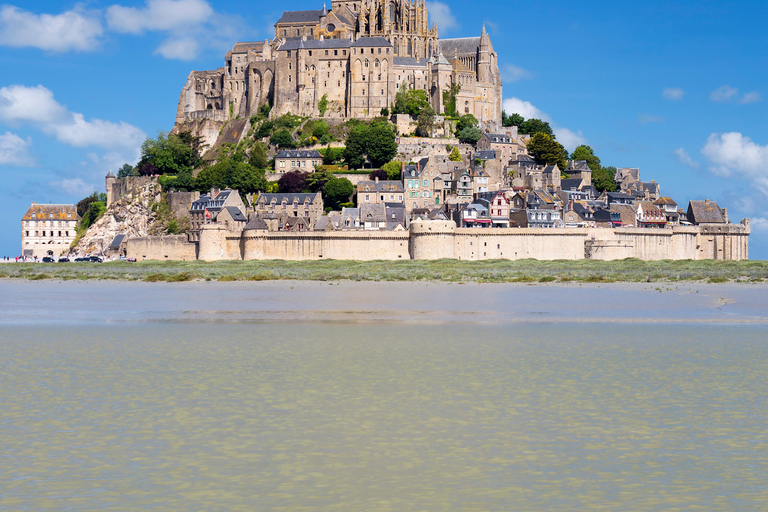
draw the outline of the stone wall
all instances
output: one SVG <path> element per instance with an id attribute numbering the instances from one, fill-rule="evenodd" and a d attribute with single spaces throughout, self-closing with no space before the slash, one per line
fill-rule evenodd
<path id="1" fill-rule="evenodd" d="M 112 203 L 117 201 L 125 195 L 138 189 L 144 188 L 148 185 L 156 183 L 158 178 L 155 176 L 128 176 L 130 177 L 118 178 L 113 178 L 107 181 L 107 207 L 111 206 Z"/>
<path id="2" fill-rule="evenodd" d="M 290 260 L 315 260 L 326 259 L 349 260 L 410 260 L 409 245 L 409 233 L 405 231 L 401 232 L 318 232 L 286 233 L 258 231 L 245 231 L 243 235 L 243 259 L 248 260 L 281 259 Z"/>
<path id="3" fill-rule="evenodd" d="M 200 197 L 200 193 L 195 191 L 196 192 L 169 192 L 167 195 L 170 208 L 177 219 L 188 218 L 192 203 Z"/>
<path id="4" fill-rule="evenodd" d="M 193 243 L 187 242 L 187 235 L 177 235 L 173 236 L 153 236 L 130 238 L 126 240 L 125 245 L 127 258 L 135 258 L 139 261 L 146 260 L 167 260 L 192 261 L 197 259 L 197 245 Z"/>

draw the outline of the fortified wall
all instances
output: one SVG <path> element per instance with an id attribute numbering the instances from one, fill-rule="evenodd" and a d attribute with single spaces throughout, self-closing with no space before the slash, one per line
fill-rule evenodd
<path id="1" fill-rule="evenodd" d="M 579 260 L 583 259 L 608 260 L 635 258 L 643 260 L 686 260 L 748 260 L 749 219 L 744 219 L 741 224 L 685 226 L 663 229 L 641 228 L 564 228 L 558 229 L 524 228 L 493 229 L 457 228 L 452 221 L 413 221 L 409 232 L 354 231 L 324 232 L 271 232 L 260 230 L 228 231 L 223 226 L 212 224 L 203 226 L 198 244 L 182 241 L 180 237 L 149 237 L 127 240 L 127 256 L 141 260 L 152 259 L 207 260 L 315 260 L 326 259 L 349 260 L 421 260 L 454 259 L 471 261 L 497 259 Z"/>

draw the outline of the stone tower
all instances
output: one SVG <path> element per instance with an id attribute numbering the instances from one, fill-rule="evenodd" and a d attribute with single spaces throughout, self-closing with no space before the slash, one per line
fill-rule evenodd
<path id="1" fill-rule="evenodd" d="M 106 181 L 106 185 L 107 201 L 106 206 L 109 207 L 114 200 L 113 185 L 117 180 L 111 169 L 106 176 L 105 181 Z"/>

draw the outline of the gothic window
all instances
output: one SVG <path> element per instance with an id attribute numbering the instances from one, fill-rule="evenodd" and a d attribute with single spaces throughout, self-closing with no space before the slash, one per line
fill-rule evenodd
<path id="1" fill-rule="evenodd" d="M 369 63 L 368 59 L 365 59 L 364 63 L 364 67 L 368 68 L 369 67 Z"/>
<path id="2" fill-rule="evenodd" d="M 409 40 L 407 44 L 407 55 L 410 56 L 412 55 L 412 42 Z"/>
<path id="3" fill-rule="evenodd" d="M 380 62 L 377 58 L 374 63 L 374 67 L 379 68 L 380 66 Z"/>

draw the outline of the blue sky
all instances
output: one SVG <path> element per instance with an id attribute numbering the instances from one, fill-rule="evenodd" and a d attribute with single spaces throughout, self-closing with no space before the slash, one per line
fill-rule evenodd
<path id="1" fill-rule="evenodd" d="M 506 111 L 549 120 L 569 151 L 582 142 L 590 145 L 606 166 L 639 167 L 643 181 L 658 180 L 664 193 L 685 207 L 690 199 L 712 199 L 727 207 L 732 221 L 752 217 L 751 258 L 768 260 L 768 31 L 768 3 L 751 1 L 545 2 L 485 2 L 482 10 L 465 1 L 427 2 L 443 37 L 477 36 L 485 22 L 501 64 Z M 72 203 L 94 190 L 104 190 L 104 175 L 126 162 L 135 164 L 143 138 L 172 128 L 180 92 L 190 70 L 222 67 L 224 54 L 236 41 L 263 40 L 272 35 L 272 26 L 283 10 L 320 9 L 323 1 L 298 0 L 280 4 L 260 1 L 166 0 L 61 2 L 41 0 L 0 4 L 0 171 L 5 193 L 0 205 L 0 256 L 20 253 L 20 220 L 30 203 Z"/>

